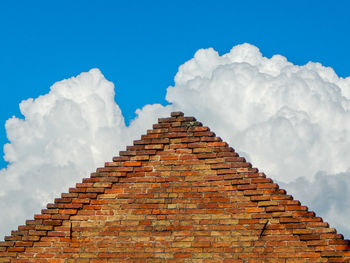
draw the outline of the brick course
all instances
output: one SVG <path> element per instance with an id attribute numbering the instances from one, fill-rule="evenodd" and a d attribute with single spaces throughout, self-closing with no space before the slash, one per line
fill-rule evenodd
<path id="1" fill-rule="evenodd" d="M 254 263 L 265 262 L 297 263 L 312 262 L 350 262 L 350 243 L 307 208 L 294 199 L 270 179 L 261 173 L 212 132 L 193 117 L 186 117 L 180 112 L 173 112 L 169 118 L 161 118 L 147 133 L 112 160 L 66 193 L 64 193 L 32 220 L 28 220 L 0 244 L 0 262 L 49 262 L 53 263 L 70 262 L 196 262 Z"/>

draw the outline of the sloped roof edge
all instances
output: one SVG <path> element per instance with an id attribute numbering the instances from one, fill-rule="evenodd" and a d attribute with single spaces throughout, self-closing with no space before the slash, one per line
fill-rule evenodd
<path id="1" fill-rule="evenodd" d="M 45 237 L 58 237 L 67 241 L 72 240 L 72 225 L 62 224 L 78 214 L 81 210 L 86 209 L 99 203 L 98 196 L 112 194 L 119 191 L 112 187 L 125 178 L 137 177 L 137 173 L 152 172 L 152 168 L 143 164 L 151 157 L 158 154 L 171 144 L 173 148 L 181 150 L 180 144 L 185 144 L 198 159 L 211 159 L 220 158 L 223 162 L 207 162 L 211 170 L 215 171 L 215 175 L 204 176 L 193 180 L 218 180 L 217 178 L 231 180 L 231 186 L 224 186 L 227 191 L 241 191 L 243 195 L 248 196 L 251 202 L 257 205 L 250 211 L 262 211 L 272 217 L 266 217 L 266 223 L 261 225 L 262 232 L 266 229 L 272 229 L 277 224 L 269 224 L 269 218 L 278 218 L 279 224 L 288 229 L 301 241 L 305 241 L 310 247 L 317 247 L 319 256 L 328 260 L 327 262 L 348 262 L 350 255 L 350 242 L 345 239 L 319 217 L 295 200 L 269 178 L 255 168 L 218 137 L 207 127 L 203 127 L 194 117 L 185 117 L 182 112 L 172 112 L 169 118 L 160 118 L 146 134 L 141 136 L 141 140 L 135 140 L 133 146 L 128 146 L 125 151 L 121 151 L 118 157 L 114 157 L 112 162 L 107 162 L 104 167 L 98 169 L 88 178 L 83 179 L 81 183 L 77 183 L 75 188 L 70 188 L 68 193 L 62 193 L 61 197 L 56 199 L 31 220 L 27 220 L 25 225 L 21 226 L 9 236 L 5 237 L 5 241 L 0 243 L 0 262 L 7 262 L 18 257 L 19 253 L 24 253 L 28 247 L 33 247 Z M 172 162 L 171 156 L 163 155 L 162 160 Z"/>

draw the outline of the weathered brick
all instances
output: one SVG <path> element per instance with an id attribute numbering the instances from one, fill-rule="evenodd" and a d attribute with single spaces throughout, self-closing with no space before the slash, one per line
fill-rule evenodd
<path id="1" fill-rule="evenodd" d="M 32 220 L 28 220 L 0 244 L 0 262 L 50 262 L 54 263 L 73 262 L 207 262 L 259 263 L 272 262 L 280 263 L 317 262 L 348 262 L 350 258 L 350 244 L 324 221 L 295 200 L 269 178 L 255 168 L 212 132 L 192 117 L 184 117 L 182 112 L 173 112 L 170 118 L 162 118 L 149 130 L 118 156 L 113 158 L 113 162 L 108 162 L 102 167 L 57 199 Z"/>
<path id="2" fill-rule="evenodd" d="M 123 163 L 123 166 L 129 167 L 140 166 L 142 165 L 142 162 L 138 161 L 127 161 Z"/>

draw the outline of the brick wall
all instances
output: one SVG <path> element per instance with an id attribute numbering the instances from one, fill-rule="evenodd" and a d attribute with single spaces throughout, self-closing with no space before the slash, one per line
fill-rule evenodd
<path id="1" fill-rule="evenodd" d="M 196 262 L 224 262 L 238 263 L 279 262 L 283 263 L 312 262 L 350 262 L 350 243 L 307 208 L 295 200 L 270 179 L 256 169 L 206 127 L 204 127 L 192 117 L 184 117 L 181 112 L 173 112 L 169 118 L 164 118 L 131 146 L 95 172 L 57 199 L 32 220 L 28 220 L 0 244 L 0 262 Z"/>

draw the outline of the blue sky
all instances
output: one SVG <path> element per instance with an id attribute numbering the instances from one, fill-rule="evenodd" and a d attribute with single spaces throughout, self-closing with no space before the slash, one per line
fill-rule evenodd
<path id="1" fill-rule="evenodd" d="M 21 101 L 30 97 L 35 98 L 48 92 L 51 85 L 55 82 L 78 74 L 98 66 L 106 78 L 116 84 L 116 100 L 123 112 L 126 122 L 133 118 L 136 109 L 150 103 L 165 103 L 166 87 L 173 84 L 173 78 L 179 66 L 192 57 L 196 50 L 203 48 L 214 47 L 220 54 L 228 52 L 234 45 L 247 42 L 259 47 L 264 56 L 270 57 L 274 54 L 282 54 L 295 64 L 302 65 L 309 61 L 316 61 L 333 68 L 340 77 L 349 76 L 350 60 L 349 18 L 348 13 L 350 5 L 348 1 L 160 1 L 0 1 L 0 73 L 1 79 L 0 128 L 0 144 L 6 143 L 5 121 L 13 115 L 20 116 L 18 105 Z"/>
<path id="2" fill-rule="evenodd" d="M 7 169 L 0 170 L 0 210 L 11 216 L 0 222 L 0 236 L 19 225 L 74 182 L 78 182 L 97 166 L 108 160 L 131 139 L 137 139 L 140 133 L 147 129 L 156 114 L 168 114 L 170 109 L 183 110 L 188 115 L 192 114 L 209 126 L 251 161 L 289 191 L 304 204 L 308 205 L 349 237 L 350 189 L 350 78 L 344 80 L 335 76 L 332 71 L 312 63 L 304 67 L 297 67 L 312 61 L 331 68 L 342 78 L 350 76 L 349 1 L 300 1 L 225 1 L 181 1 L 98 1 L 0 1 L 0 154 L 4 155 L 2 147 L 6 142 L 5 121 L 14 116 L 22 118 L 18 107 L 21 101 L 43 95 L 38 103 L 27 102 L 27 121 L 13 120 L 9 122 L 8 133 L 13 138 L 6 151 L 12 162 Z M 105 78 L 115 84 L 115 104 L 111 87 L 98 70 L 83 74 L 78 78 L 64 82 L 54 95 L 46 95 L 55 82 L 75 76 L 98 67 Z M 135 118 L 135 110 L 148 106 L 129 128 L 118 121 L 124 117 L 127 125 Z M 258 50 L 267 58 L 279 53 L 289 61 L 277 56 L 270 59 L 263 59 Z M 166 95 L 171 103 L 166 107 L 149 104 L 159 103 L 167 106 Z M 70 97 L 73 93 L 81 95 L 82 100 Z M 83 117 L 68 111 L 75 108 Z M 1 169 L 7 166 L 5 160 L 0 160 Z M 116 111 L 116 104 L 121 108 L 122 114 Z M 191 81 L 196 78 L 199 88 Z M 221 56 L 208 48 L 213 47 Z M 52 107 L 47 111 L 47 102 Z"/>

